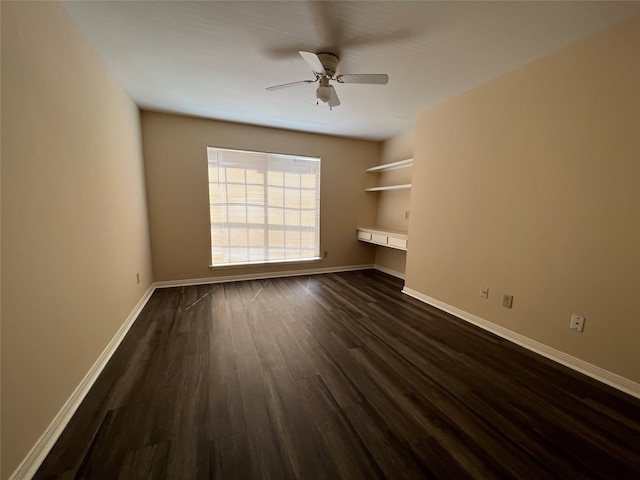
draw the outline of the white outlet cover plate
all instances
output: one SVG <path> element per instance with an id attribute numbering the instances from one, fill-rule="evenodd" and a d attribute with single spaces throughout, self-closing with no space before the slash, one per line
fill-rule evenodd
<path id="1" fill-rule="evenodd" d="M 574 314 L 571 316 L 570 328 L 580 332 L 582 332 L 584 327 L 584 317 Z"/>

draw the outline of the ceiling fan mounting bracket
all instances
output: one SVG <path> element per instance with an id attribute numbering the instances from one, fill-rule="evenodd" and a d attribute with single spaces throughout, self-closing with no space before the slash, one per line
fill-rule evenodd
<path id="1" fill-rule="evenodd" d="M 319 53 L 317 55 L 324 68 L 326 77 L 333 78 L 335 75 L 339 61 L 339 57 L 337 55 L 327 52 Z"/>

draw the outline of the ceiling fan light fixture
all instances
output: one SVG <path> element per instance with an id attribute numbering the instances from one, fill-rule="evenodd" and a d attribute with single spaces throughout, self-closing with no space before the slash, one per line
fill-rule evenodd
<path id="1" fill-rule="evenodd" d="M 316 91 L 316 95 L 318 100 L 324 103 L 326 103 L 331 99 L 332 95 L 332 91 L 333 87 L 331 86 L 319 86 Z"/>
<path id="2" fill-rule="evenodd" d="M 316 91 L 316 96 L 319 101 L 326 103 L 332 98 L 333 92 L 333 87 L 329 85 L 329 80 L 326 76 L 320 79 L 320 84 Z"/>

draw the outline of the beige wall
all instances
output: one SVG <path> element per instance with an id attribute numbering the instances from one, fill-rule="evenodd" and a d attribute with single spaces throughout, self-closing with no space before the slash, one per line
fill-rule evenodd
<path id="1" fill-rule="evenodd" d="M 356 229 L 358 225 L 374 222 L 375 204 L 364 192 L 366 177 L 365 169 L 377 163 L 380 147 L 380 143 L 288 131 L 144 111 L 142 115 L 142 125 L 153 263 L 156 281 L 205 278 L 291 270 L 338 267 L 373 264 L 373 251 L 357 240 Z M 321 157 L 321 250 L 328 251 L 328 257 L 318 262 L 298 264 L 276 264 L 266 267 L 238 267 L 210 270 L 210 230 L 208 204 L 207 146 L 213 146 Z"/>
<path id="2" fill-rule="evenodd" d="M 406 284 L 410 288 L 636 382 L 640 379 L 640 17 L 623 23 L 421 113 L 417 119 L 410 227 L 411 235 Z M 572 312 L 587 317 L 583 334 L 567 328 Z M 501 307 L 502 294 L 514 294 L 513 309 Z M 482 284 L 491 287 L 489 300 L 479 297 Z"/>
<path id="3" fill-rule="evenodd" d="M 152 281 L 138 110 L 71 22 L 63 8 L 56 2 L 1 2 L 2 11 L 2 359 L 2 478 L 7 478 L 33 446 L 148 289 Z M 141 274 L 141 284 L 136 284 L 136 272 Z"/>
<path id="4" fill-rule="evenodd" d="M 377 196 L 377 214 L 376 227 L 404 231 L 408 230 L 409 222 L 405 214 L 409 210 L 411 190 L 392 190 L 390 191 L 383 191 L 373 194 Z M 380 164 L 384 164 L 412 158 L 413 154 L 414 129 L 390 138 L 382 144 L 380 159 Z M 405 274 L 406 252 L 386 247 L 376 247 L 375 265 L 400 274 Z M 412 172 L 414 168 L 410 167 L 377 174 L 369 174 L 378 177 L 377 182 L 381 185 L 402 184 L 411 183 Z"/>

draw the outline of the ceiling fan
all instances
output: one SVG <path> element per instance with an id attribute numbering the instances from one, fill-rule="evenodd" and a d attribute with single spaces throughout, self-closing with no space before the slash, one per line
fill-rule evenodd
<path id="1" fill-rule="evenodd" d="M 315 76 L 315 80 L 305 80 L 267 87 L 266 90 L 271 91 L 311 83 L 320 82 L 316 92 L 317 102 L 327 103 L 331 109 L 341 104 L 334 88 L 329 82 L 334 81 L 341 83 L 370 84 L 377 84 L 384 85 L 388 83 L 388 75 L 384 74 L 341 74 L 336 76 L 336 71 L 339 61 L 339 57 L 332 53 L 314 53 L 306 51 L 299 51 L 299 53 L 306 62 L 311 68 Z"/>

